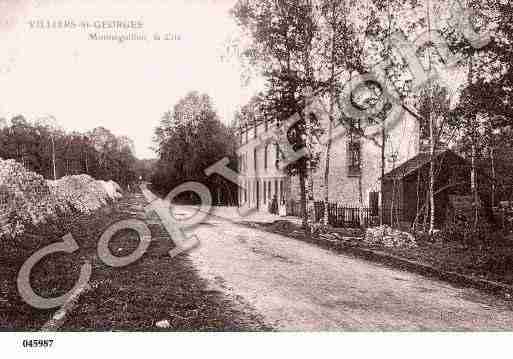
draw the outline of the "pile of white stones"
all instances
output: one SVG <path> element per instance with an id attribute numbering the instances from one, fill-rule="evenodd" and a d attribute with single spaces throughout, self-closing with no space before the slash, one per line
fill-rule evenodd
<path id="1" fill-rule="evenodd" d="M 76 175 L 63 177 L 54 181 L 45 179 L 40 175 L 27 169 L 21 164 L 13 160 L 0 160 L 0 216 L 3 220 L 0 224 L 0 237 L 7 235 L 15 237 L 23 232 L 26 224 L 38 225 L 45 222 L 51 218 L 55 219 L 61 213 L 77 212 L 88 214 L 98 209 L 109 201 L 114 201 L 123 196 L 120 186 L 113 181 L 98 181 L 87 175 Z"/>
<path id="2" fill-rule="evenodd" d="M 417 247 L 416 241 L 413 235 L 409 233 L 394 229 L 388 226 L 378 226 L 380 227 L 368 228 L 366 231 L 365 236 L 363 242 L 364 243 L 370 246 L 381 246 L 389 248 L 412 248 Z"/>

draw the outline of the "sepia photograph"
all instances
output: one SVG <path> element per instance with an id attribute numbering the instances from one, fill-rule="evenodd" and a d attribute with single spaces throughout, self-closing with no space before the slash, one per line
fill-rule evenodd
<path id="1" fill-rule="evenodd" d="M 153 347 L 178 340 L 179 333 L 191 339 L 187 350 L 203 349 L 210 356 L 208 344 L 218 337 L 227 347 L 252 345 L 256 351 L 286 345 L 272 342 L 289 333 L 286 346 L 298 348 L 317 337 L 321 357 L 333 354 L 356 338 L 361 347 L 388 341 L 389 351 L 415 336 L 408 358 L 417 354 L 418 346 L 457 338 L 460 347 L 478 343 L 470 335 L 490 333 L 493 339 L 513 331 L 513 2 L 505 0 L 0 0 L 0 339 L 9 337 L 17 351 L 46 353 L 68 346 L 78 348 L 128 345 Z"/>

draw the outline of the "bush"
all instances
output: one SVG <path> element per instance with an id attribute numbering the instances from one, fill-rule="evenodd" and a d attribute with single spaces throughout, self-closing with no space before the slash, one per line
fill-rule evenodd
<path id="1" fill-rule="evenodd" d="M 496 231 L 494 226 L 485 222 L 481 222 L 475 227 L 464 222 L 458 224 L 454 223 L 445 226 L 442 231 L 438 232 L 433 238 L 434 241 L 441 242 L 459 242 L 468 247 L 479 247 L 495 245 L 503 241 L 504 239 L 500 232 Z"/>

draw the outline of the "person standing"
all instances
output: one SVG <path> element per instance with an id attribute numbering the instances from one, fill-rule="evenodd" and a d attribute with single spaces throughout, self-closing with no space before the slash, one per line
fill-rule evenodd
<path id="1" fill-rule="evenodd" d="M 271 203 L 270 213 L 273 214 L 278 214 L 278 202 L 277 197 L 278 196 L 274 195 L 272 200 Z"/>
<path id="2" fill-rule="evenodd" d="M 285 199 L 282 198 L 279 208 L 279 216 L 281 217 L 285 217 L 286 215 L 286 206 Z"/>

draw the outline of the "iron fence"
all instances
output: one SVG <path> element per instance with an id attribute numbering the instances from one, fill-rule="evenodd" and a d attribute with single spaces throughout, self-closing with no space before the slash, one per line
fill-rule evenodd
<path id="1" fill-rule="evenodd" d="M 344 206 L 337 203 L 328 203 L 328 223 L 335 227 L 355 228 L 368 227 L 379 225 L 381 209 L 365 207 Z M 400 224 L 402 217 L 402 211 L 398 208 L 392 209 L 386 207 L 383 213 L 383 223 L 394 226 Z M 289 201 L 287 204 L 287 216 L 302 217 L 301 205 L 300 201 Z M 324 202 L 319 201 L 314 203 L 314 217 L 315 222 L 319 222 L 323 220 L 325 207 Z"/>

